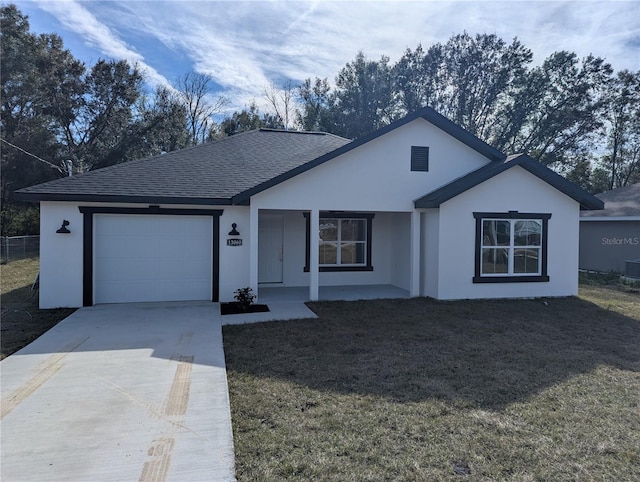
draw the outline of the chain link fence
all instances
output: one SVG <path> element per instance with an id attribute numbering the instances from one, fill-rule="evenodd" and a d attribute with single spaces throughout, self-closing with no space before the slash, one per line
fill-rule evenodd
<path id="1" fill-rule="evenodd" d="M 14 260 L 35 257 L 39 257 L 39 235 L 32 235 L 28 236 L 0 237 L 0 260 L 4 263 Z"/>

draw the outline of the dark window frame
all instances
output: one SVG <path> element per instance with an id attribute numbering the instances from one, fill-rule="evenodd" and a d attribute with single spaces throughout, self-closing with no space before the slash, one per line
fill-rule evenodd
<path id="1" fill-rule="evenodd" d="M 508 212 L 474 212 L 473 215 L 476 221 L 475 250 L 475 273 L 473 279 L 473 283 L 507 283 L 530 282 L 549 282 L 549 278 L 547 269 L 548 259 L 548 221 L 551 217 L 551 213 L 520 213 L 516 211 L 510 211 Z M 536 220 L 541 221 L 542 225 L 541 248 L 541 275 L 517 275 L 493 276 L 482 275 L 481 271 L 482 255 L 482 221 L 485 219 L 508 220 Z"/>
<path id="2" fill-rule="evenodd" d="M 366 232 L 366 264 L 358 266 L 351 265 L 349 266 L 319 266 L 319 272 L 346 272 L 373 271 L 372 260 L 372 221 L 376 214 L 372 213 L 336 211 L 322 211 L 318 214 L 320 219 L 326 218 L 343 219 L 362 219 L 367 221 Z M 303 271 L 310 272 L 310 212 L 304 212 L 306 230 L 305 253 L 305 265 Z"/>
<path id="3" fill-rule="evenodd" d="M 411 172 L 429 172 L 429 146 L 411 146 Z"/>

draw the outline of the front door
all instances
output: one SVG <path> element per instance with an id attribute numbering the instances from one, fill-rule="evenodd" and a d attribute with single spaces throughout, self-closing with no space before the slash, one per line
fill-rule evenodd
<path id="1" fill-rule="evenodd" d="M 283 216 L 276 214 L 265 214 L 259 216 L 259 225 L 258 232 L 259 236 L 258 271 L 258 283 L 283 283 Z"/>

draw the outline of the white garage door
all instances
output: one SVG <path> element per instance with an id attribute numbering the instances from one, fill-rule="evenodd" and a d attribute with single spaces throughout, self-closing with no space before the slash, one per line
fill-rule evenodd
<path id="1" fill-rule="evenodd" d="M 96 214 L 94 221 L 94 293 L 95 303 L 204 300 L 212 300 L 212 218 L 207 216 L 138 215 Z"/>

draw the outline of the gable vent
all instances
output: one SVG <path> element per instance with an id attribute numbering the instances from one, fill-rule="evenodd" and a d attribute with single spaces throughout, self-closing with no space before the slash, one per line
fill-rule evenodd
<path id="1" fill-rule="evenodd" d="M 429 147 L 423 146 L 411 146 L 411 171 L 422 171 L 427 172 L 429 169 Z"/>

